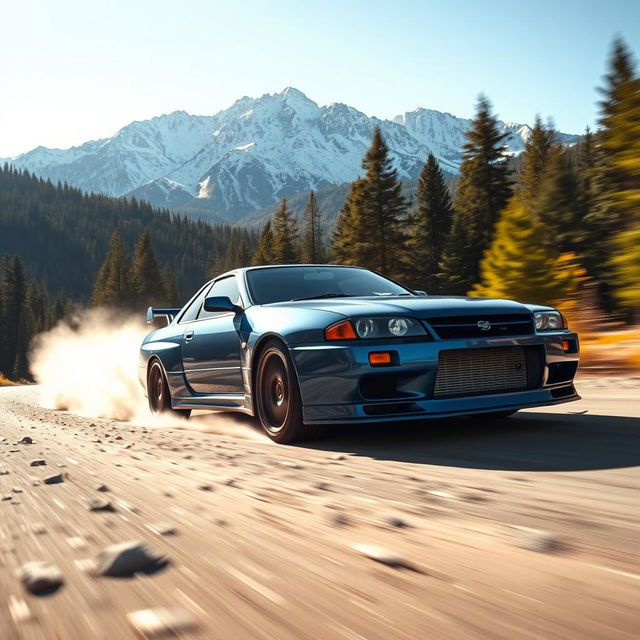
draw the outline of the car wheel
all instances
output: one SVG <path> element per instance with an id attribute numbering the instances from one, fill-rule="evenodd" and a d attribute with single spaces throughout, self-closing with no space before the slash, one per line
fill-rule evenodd
<path id="1" fill-rule="evenodd" d="M 169 388 L 164 371 L 159 361 L 155 360 L 149 365 L 147 380 L 147 393 L 150 411 L 153 415 L 166 414 L 170 414 L 185 419 L 190 416 L 190 410 L 179 410 L 171 408 L 171 400 Z"/>
<path id="2" fill-rule="evenodd" d="M 289 443 L 319 437 L 325 431 L 319 426 L 310 427 L 303 424 L 302 405 L 297 377 L 286 349 L 279 342 L 271 341 L 265 347 L 260 354 L 256 373 L 255 388 L 257 414 L 262 426 L 269 437 L 277 443 Z"/>
<path id="3" fill-rule="evenodd" d="M 481 419 L 502 419 L 507 418 L 515 414 L 519 410 L 507 410 L 503 411 L 500 411 L 488 413 L 475 414 L 473 417 Z"/>

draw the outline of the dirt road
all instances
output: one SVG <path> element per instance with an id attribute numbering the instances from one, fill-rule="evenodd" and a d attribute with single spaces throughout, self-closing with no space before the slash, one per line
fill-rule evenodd
<path id="1" fill-rule="evenodd" d="M 190 429 L 152 428 L 104 419 L 86 418 L 39 408 L 37 388 L 0 388 L 0 639 L 30 640 L 156 637 L 173 626 L 179 637 L 216 639 L 271 638 L 283 639 L 570 638 L 638 638 L 640 624 L 640 380 L 579 384 L 584 401 L 541 411 L 528 411 L 506 421 L 455 420 L 444 423 L 341 429 L 322 442 L 296 447 L 275 446 L 251 432 L 251 421 L 240 419 L 238 429 L 253 435 L 249 440 L 198 431 L 197 419 Z M 129 577 L 100 576 L 94 559 L 105 546 L 139 540 L 169 561 Z M 28 593 L 15 571 L 28 561 L 50 561 L 61 571 L 63 584 L 40 596 Z M 87 505 L 96 498 L 110 502 L 114 511 L 91 511 Z M 62 482 L 46 485 L 43 479 L 63 472 Z M 26 435 L 34 444 L 16 444 Z M 29 466 L 38 458 L 46 465 Z"/>

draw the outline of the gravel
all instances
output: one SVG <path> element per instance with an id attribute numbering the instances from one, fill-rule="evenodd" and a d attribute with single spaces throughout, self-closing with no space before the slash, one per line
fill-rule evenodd
<path id="1" fill-rule="evenodd" d="M 412 571 L 421 572 L 418 568 L 412 561 L 397 554 L 385 548 L 374 545 L 366 544 L 356 544 L 353 548 L 362 555 L 370 559 L 395 569 L 407 569 Z"/>
<path id="2" fill-rule="evenodd" d="M 64 482 L 65 476 L 65 474 L 61 473 L 57 473 L 59 474 L 55 474 L 45 477 L 43 481 L 44 483 L 49 485 L 52 484 L 58 484 Z"/>
<path id="3" fill-rule="evenodd" d="M 102 511 L 111 512 L 115 511 L 112 503 L 104 498 L 99 497 L 93 499 L 89 501 L 88 506 L 88 511 Z"/>
<path id="4" fill-rule="evenodd" d="M 522 529 L 514 541 L 515 546 L 532 551 L 540 553 L 553 553 L 561 551 L 566 547 L 566 543 L 557 535 L 546 531 L 531 529 Z"/>
<path id="5" fill-rule="evenodd" d="M 195 630 L 198 626 L 197 622 L 189 612 L 182 608 L 158 608 L 135 611 L 127 614 L 127 618 L 132 627 L 144 638 L 152 638 L 171 636 Z"/>
<path id="6" fill-rule="evenodd" d="M 63 584 L 62 574 L 57 566 L 47 561 L 32 561 L 22 565 L 19 570 L 19 575 L 22 582 L 27 590 L 32 593 L 37 594 L 44 592 L 49 592 L 58 588 Z"/>
<path id="7" fill-rule="evenodd" d="M 138 541 L 131 541 L 111 545 L 100 552 L 96 560 L 96 569 L 98 574 L 104 576 L 130 576 L 138 572 L 148 572 L 158 569 L 167 564 L 167 559 L 149 548 L 145 543 Z"/>

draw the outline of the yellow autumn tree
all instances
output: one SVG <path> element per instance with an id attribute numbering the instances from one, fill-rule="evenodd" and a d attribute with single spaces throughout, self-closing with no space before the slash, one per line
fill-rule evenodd
<path id="1" fill-rule="evenodd" d="M 481 282 L 473 287 L 469 294 L 475 296 L 517 299 L 525 302 L 550 305 L 555 306 L 575 293 L 580 280 L 580 271 L 572 254 L 559 254 L 544 244 L 545 226 L 532 215 L 520 198 L 516 195 L 512 198 L 499 219 L 491 246 L 485 253 L 481 263 Z"/>

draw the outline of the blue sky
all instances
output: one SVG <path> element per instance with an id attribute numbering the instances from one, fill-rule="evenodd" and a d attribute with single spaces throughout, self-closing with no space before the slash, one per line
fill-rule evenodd
<path id="1" fill-rule="evenodd" d="M 394 1 L 326 0 L 322 2 L 185 0 L 24 0 L 0 3 L 0 46 L 3 52 L 0 103 L 0 157 L 14 155 L 39 145 L 63 147 L 110 135 L 129 122 L 180 109 L 199 114 L 212 114 L 244 95 L 257 96 L 295 86 L 320 104 L 343 101 L 373 116 L 388 117 L 423 106 L 470 117 L 478 94 L 485 91 L 501 119 L 531 123 L 536 113 L 552 118 L 562 131 L 580 132 L 596 118 L 597 91 L 614 34 L 621 34 L 637 56 L 640 52 L 640 0 L 518 0 Z"/>

